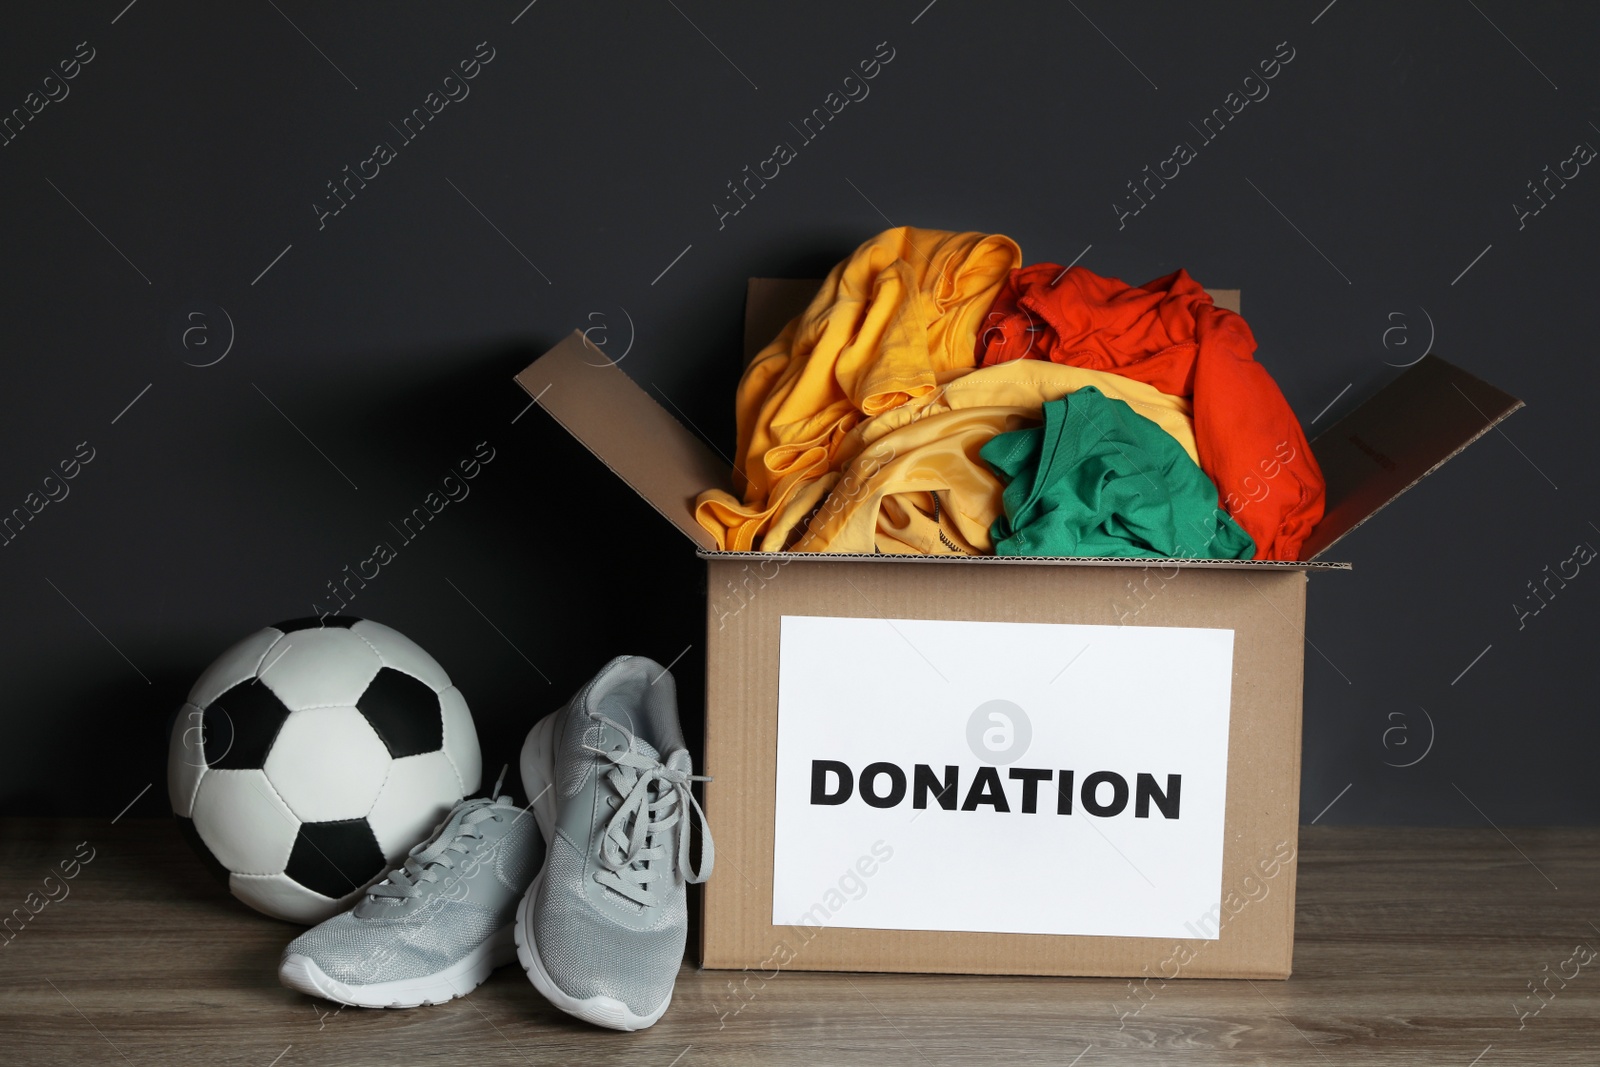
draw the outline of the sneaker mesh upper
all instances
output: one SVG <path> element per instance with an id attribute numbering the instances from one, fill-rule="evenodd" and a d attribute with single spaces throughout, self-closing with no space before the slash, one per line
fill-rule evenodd
<path id="1" fill-rule="evenodd" d="M 310 957 L 326 975 L 347 985 L 371 985 L 426 976 L 445 969 L 479 945 L 508 921 L 496 912 L 468 901 L 456 901 L 437 909 L 423 909 L 410 919 L 358 919 L 348 911 L 336 916 L 295 939 L 287 950 Z"/>
<path id="2" fill-rule="evenodd" d="M 542 839 L 533 816 L 506 805 L 501 821 L 480 823 L 479 827 L 493 827 L 468 859 L 459 860 L 456 869 L 441 870 L 438 881 L 423 884 L 425 893 L 403 909 L 399 900 L 369 901 L 360 917 L 354 908 L 314 927 L 293 940 L 285 951 L 309 957 L 327 976 L 347 985 L 360 986 L 419 978 L 439 972 L 462 959 L 499 929 L 513 923 L 520 898 L 537 873 L 543 858 Z"/>
<path id="3" fill-rule="evenodd" d="M 577 1000 L 603 994 L 621 1001 L 637 1014 L 651 1014 L 670 996 L 683 958 L 687 931 L 687 911 L 684 894 L 678 891 L 668 905 L 655 910 L 648 926 L 631 928 L 618 925 L 613 918 L 601 914 L 583 893 L 584 856 L 559 835 L 550 846 L 536 921 L 536 944 L 547 973 L 559 988 Z"/>

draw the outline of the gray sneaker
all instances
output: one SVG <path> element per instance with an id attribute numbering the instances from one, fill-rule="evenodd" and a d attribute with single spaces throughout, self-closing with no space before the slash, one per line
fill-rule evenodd
<path id="1" fill-rule="evenodd" d="M 521 754 L 521 772 L 539 826 L 549 844 L 547 862 L 523 899 L 514 928 L 518 956 L 536 988 L 555 1006 L 586 1021 L 618 1030 L 638 1030 L 654 1024 L 667 1009 L 684 953 L 687 928 L 686 883 L 706 880 L 715 857 L 704 814 L 691 794 L 691 782 L 710 779 L 694 776 L 678 720 L 673 679 L 666 669 L 646 657 L 616 657 L 563 708 L 543 718 L 531 729 Z M 690 816 L 700 825 L 702 860 L 698 869 L 691 863 Z"/>
<path id="2" fill-rule="evenodd" d="M 286 947 L 279 969 L 280 981 L 292 989 L 347 1005 L 367 1007 L 405 1007 L 440 1003 L 470 992 L 515 956 L 512 928 L 518 903 L 543 863 L 545 848 L 535 819 L 504 795 L 462 800 L 439 826 L 432 837 L 412 849 L 404 863 L 371 888 L 355 906 L 300 935 Z"/>

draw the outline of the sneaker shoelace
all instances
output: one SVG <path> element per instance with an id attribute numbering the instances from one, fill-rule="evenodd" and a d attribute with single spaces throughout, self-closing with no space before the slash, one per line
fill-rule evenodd
<path id="1" fill-rule="evenodd" d="M 708 782 L 713 779 L 671 767 L 637 749 L 632 731 L 602 713 L 590 715 L 627 738 L 627 743 L 608 750 L 586 745 L 586 749 L 613 764 L 603 775 L 616 795 L 615 808 L 602 837 L 599 859 L 603 869 L 595 874 L 598 882 L 647 908 L 664 902 L 660 887 L 665 863 L 672 861 L 672 871 L 689 883 L 703 883 L 710 875 L 714 861 L 714 847 L 704 812 L 692 794 L 692 782 Z M 692 864 L 688 812 L 692 812 L 701 835 L 702 853 L 700 866 Z"/>
<path id="2" fill-rule="evenodd" d="M 453 872 L 460 861 L 472 853 L 484 837 L 478 825 L 486 821 L 500 821 L 502 813 L 501 805 L 512 805 L 511 797 L 498 794 L 506 773 L 503 769 L 489 796 L 464 801 L 455 808 L 446 822 L 447 829 L 454 823 L 454 829 L 410 853 L 402 865 L 390 871 L 384 880 L 368 890 L 368 897 L 391 900 L 395 903 L 418 896 L 426 886 L 439 881 L 443 875 Z"/>

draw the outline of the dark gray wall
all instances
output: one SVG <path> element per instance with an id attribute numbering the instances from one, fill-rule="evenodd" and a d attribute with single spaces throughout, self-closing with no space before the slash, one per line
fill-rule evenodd
<path id="1" fill-rule="evenodd" d="M 1263 360 L 1314 434 L 1428 347 L 1523 397 L 1528 407 L 1339 547 L 1356 571 L 1313 576 L 1305 685 L 1303 817 L 1327 823 L 1595 822 L 1596 611 L 1600 580 L 1585 567 L 1536 615 L 1517 618 L 1528 584 L 1600 537 L 1595 496 L 1593 309 L 1600 167 L 1584 166 L 1537 215 L 1525 184 L 1600 138 L 1593 5 L 1298 3 L 1203 5 L 645 2 L 216 4 L 103 1 L 11 11 L 0 39 L 0 110 L 63 91 L 1 146 L 0 512 L 20 505 L 84 441 L 94 457 L 0 554 L 5 705 L 0 800 L 5 811 L 114 814 L 153 781 L 134 813 L 164 811 L 164 725 L 195 675 L 223 646 L 268 621 L 302 614 L 483 440 L 495 459 L 350 605 L 411 635 L 444 662 L 475 708 L 492 774 L 531 724 L 618 650 L 676 657 L 691 707 L 702 690 L 701 568 L 684 541 L 535 409 L 510 375 L 573 327 L 608 324 L 611 351 L 633 339 L 624 369 L 727 447 L 746 276 L 816 276 L 888 222 L 1010 233 L 1030 260 L 1072 261 L 1136 283 L 1184 266 L 1208 286 L 1241 288 Z M 718 224 L 725 183 L 759 161 L 885 40 L 894 60 L 751 204 Z M 1168 156 L 1282 41 L 1294 59 L 1141 213 L 1118 219 L 1126 183 Z M 392 128 L 483 42 L 494 58 L 410 144 Z M 336 216 L 318 217 L 327 187 L 386 140 L 396 155 Z M 64 84 L 43 80 L 85 40 L 94 57 Z"/>

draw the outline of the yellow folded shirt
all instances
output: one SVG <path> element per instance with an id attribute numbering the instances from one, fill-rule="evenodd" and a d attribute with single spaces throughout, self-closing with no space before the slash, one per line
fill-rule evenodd
<path id="1" fill-rule="evenodd" d="M 991 437 L 1041 421 L 1043 404 L 1090 385 L 1124 402 L 1172 436 L 1193 459 L 1197 455 L 1189 402 L 1119 375 L 1027 359 L 943 377 L 939 392 L 862 422 L 837 447 L 840 469 L 810 486 L 775 517 L 759 546 L 761 550 L 870 553 L 985 554 L 992 552 L 989 528 L 1003 512 L 1003 486 L 977 453 Z M 734 502 L 721 493 L 723 508 Z"/>
<path id="2" fill-rule="evenodd" d="M 1021 264 L 1020 248 L 1006 236 L 897 227 L 873 237 L 832 270 L 808 308 L 753 360 L 739 384 L 736 402 L 737 422 L 736 487 L 744 501 L 714 490 L 700 496 L 696 517 L 725 550 L 749 550 L 762 540 L 774 516 L 805 517 L 826 490 L 827 476 L 840 467 L 835 451 L 859 423 L 935 394 L 946 375 L 974 368 L 977 335 L 985 315 L 1010 272 Z"/>

